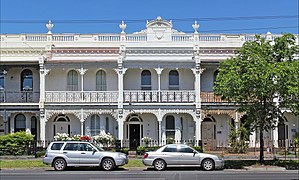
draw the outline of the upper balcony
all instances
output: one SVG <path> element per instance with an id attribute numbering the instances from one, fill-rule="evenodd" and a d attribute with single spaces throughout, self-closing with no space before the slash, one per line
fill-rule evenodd
<path id="1" fill-rule="evenodd" d="M 0 103 L 39 103 L 40 94 L 39 92 L 25 91 L 0 91 Z"/>
<path id="2" fill-rule="evenodd" d="M 169 91 L 165 90 L 159 91 L 144 91 L 140 90 L 140 91 L 132 90 L 134 91 L 125 90 L 123 93 L 123 103 L 130 103 L 139 104 L 141 105 L 145 103 L 149 104 L 162 103 L 169 103 L 176 104 L 174 103 L 185 104 L 195 104 L 196 96 L 195 91 L 188 90 L 174 91 Z M 46 91 L 46 96 L 45 102 L 48 103 L 105 103 L 109 104 L 118 102 L 118 95 L 119 97 L 118 91 L 58 91 Z M 201 92 L 201 97 L 202 103 L 223 103 L 228 102 L 221 100 L 220 96 L 216 96 L 213 92 Z"/>

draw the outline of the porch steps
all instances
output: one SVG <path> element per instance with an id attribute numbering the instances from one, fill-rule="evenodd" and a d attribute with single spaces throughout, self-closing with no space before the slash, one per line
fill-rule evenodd
<path id="1" fill-rule="evenodd" d="M 136 158 L 137 154 L 137 152 L 135 151 L 128 151 L 128 157 L 131 158 Z"/>

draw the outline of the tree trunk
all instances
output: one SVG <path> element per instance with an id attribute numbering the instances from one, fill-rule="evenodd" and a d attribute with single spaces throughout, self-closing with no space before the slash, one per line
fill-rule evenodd
<path id="1" fill-rule="evenodd" d="M 263 125 L 263 120 L 261 120 L 260 125 L 261 125 L 260 128 L 260 139 L 259 137 L 260 141 L 260 164 L 264 164 L 264 145 L 263 132 L 263 128 L 264 130 Z"/>

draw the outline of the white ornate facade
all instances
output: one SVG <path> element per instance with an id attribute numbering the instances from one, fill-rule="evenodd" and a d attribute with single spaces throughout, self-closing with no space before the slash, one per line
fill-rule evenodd
<path id="1" fill-rule="evenodd" d="M 36 135 L 38 140 L 52 140 L 54 135 L 59 132 L 64 132 L 70 134 L 93 135 L 104 131 L 112 134 L 122 141 L 137 141 L 146 136 L 151 138 L 161 145 L 169 136 L 178 141 L 185 140 L 193 140 L 202 141 L 205 146 L 211 148 L 228 146 L 228 136 L 230 129 L 228 122 L 232 122 L 237 129 L 243 115 L 236 112 L 234 104 L 222 101 L 220 97 L 214 95 L 212 88 L 219 63 L 234 55 L 234 51 L 245 42 L 254 39 L 254 35 L 240 34 L 235 35 L 213 34 L 202 34 L 197 32 L 199 27 L 196 21 L 192 26 L 195 33 L 188 34 L 174 30 L 171 22 L 159 18 L 146 23 L 146 29 L 132 34 L 125 34 L 126 25 L 123 21 L 120 25 L 121 34 L 52 34 L 53 25 L 50 21 L 47 25 L 49 32 L 45 34 L 1 34 L 0 103 L 0 114 L 1 134 L 9 133 L 23 130 Z M 299 131 L 299 118 L 286 111 L 287 123 L 266 134 L 266 143 L 270 144 L 280 139 L 290 139 L 294 133 Z M 251 136 L 251 147 L 257 144 L 255 134 Z M 264 35 L 271 40 L 280 35 L 268 34 Z M 273 144 L 278 147 L 278 142 Z"/>

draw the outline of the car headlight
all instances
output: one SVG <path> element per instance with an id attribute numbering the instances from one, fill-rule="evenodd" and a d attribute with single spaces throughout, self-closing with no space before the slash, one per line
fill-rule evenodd
<path id="1" fill-rule="evenodd" d="M 124 154 L 118 154 L 118 158 L 119 157 L 126 159 L 128 157 Z"/>
<path id="2" fill-rule="evenodd" d="M 222 157 L 218 157 L 219 160 L 223 160 L 223 158 Z"/>

